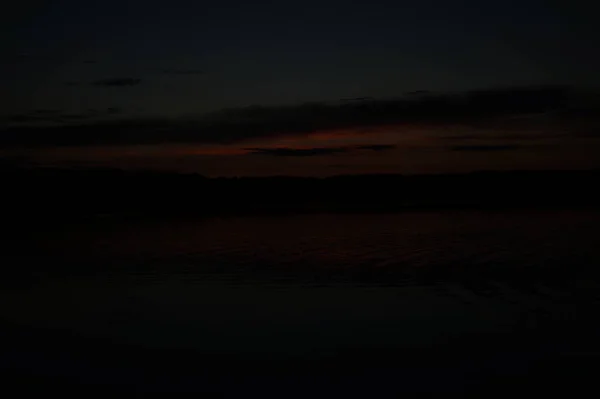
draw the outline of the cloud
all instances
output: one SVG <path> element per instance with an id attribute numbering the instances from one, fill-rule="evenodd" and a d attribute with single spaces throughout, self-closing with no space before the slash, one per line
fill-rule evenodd
<path id="1" fill-rule="evenodd" d="M 367 98 L 347 99 L 345 104 L 330 105 L 322 103 L 311 103 L 288 107 L 270 107 L 252 106 L 244 108 L 222 110 L 209 116 L 215 120 L 240 121 L 262 123 L 269 121 L 273 124 L 279 124 L 288 130 L 292 125 L 300 130 L 304 125 L 310 128 L 314 125 L 326 126 L 336 128 L 352 126 L 366 126 L 375 124 L 408 123 L 483 125 L 492 121 L 496 123 L 501 119 L 516 115 L 537 114 L 563 108 L 567 105 L 570 93 L 568 87 L 544 87 L 522 88 L 467 92 L 465 93 L 385 100 L 378 100 Z M 515 125 L 523 124 L 523 121 L 512 121 Z"/>
<path id="2" fill-rule="evenodd" d="M 445 141 L 454 142 L 485 141 L 537 141 L 558 138 L 566 136 L 564 132 L 551 131 L 515 133 L 503 132 L 497 133 L 493 131 L 484 133 L 464 135 L 444 136 L 437 137 L 437 139 Z M 577 135 L 571 135 L 574 137 Z"/>
<path id="3" fill-rule="evenodd" d="M 471 134 L 466 134 L 464 135 L 460 134 L 462 135 L 457 135 L 445 136 L 437 137 L 436 139 L 440 140 L 449 141 L 467 141 L 481 139 L 481 135 Z"/>
<path id="4" fill-rule="evenodd" d="M 373 144 L 371 145 L 343 146 L 331 147 L 298 148 L 285 147 L 271 148 L 247 148 L 246 150 L 252 155 L 261 155 L 278 156 L 297 157 L 330 155 L 351 152 L 361 150 L 381 151 L 394 149 L 397 145 L 377 144 Z"/>
<path id="5" fill-rule="evenodd" d="M 60 122 L 66 120 L 79 120 L 87 118 L 87 115 L 71 114 L 43 115 L 26 115 L 16 115 L 9 117 L 9 121 L 14 122 L 20 123 L 35 122 Z"/>
<path id="6" fill-rule="evenodd" d="M 245 149 L 252 155 L 266 155 L 270 156 L 293 157 L 303 157 L 314 156 L 329 155 L 347 152 L 349 148 L 343 147 L 319 147 L 317 148 L 300 149 L 290 148 L 251 148 Z"/>
<path id="7" fill-rule="evenodd" d="M 30 124 L 33 123 L 62 123 L 78 121 L 96 120 L 100 118 L 121 113 L 121 109 L 117 107 L 110 107 L 105 110 L 88 109 L 86 112 L 76 113 L 69 113 L 56 109 L 36 109 L 29 113 L 20 114 L 8 116 L 5 120 L 9 122 Z M 40 129 L 44 129 L 43 125 Z"/>
<path id="8" fill-rule="evenodd" d="M 42 120 L 47 120 L 47 116 L 40 116 L 23 114 L 21 115 L 12 115 L 5 118 L 7 122 L 28 122 Z"/>
<path id="9" fill-rule="evenodd" d="M 374 100 L 374 98 L 372 97 L 357 97 L 355 98 L 342 98 L 338 101 L 343 102 L 352 102 L 369 101 Z"/>
<path id="10" fill-rule="evenodd" d="M 122 111 L 122 109 L 118 107 L 110 107 L 105 111 L 109 114 L 120 114 Z"/>
<path id="11" fill-rule="evenodd" d="M 369 129 L 377 132 L 377 127 L 401 126 L 433 128 L 442 127 L 470 128 L 455 139 L 493 138 L 502 141 L 502 135 L 525 132 L 534 135 L 536 130 L 569 132 L 568 126 L 576 124 L 580 132 L 600 125 L 589 116 L 583 117 L 561 111 L 568 107 L 572 92 L 569 88 L 551 86 L 481 91 L 423 97 L 350 102 L 346 104 L 310 103 L 288 106 L 254 106 L 222 110 L 209 114 L 183 118 L 150 118 L 101 120 L 84 117 L 75 125 L 76 117 L 65 117 L 71 124 L 63 126 L 13 126 L 0 132 L 0 146 L 47 146 L 152 144 L 171 143 L 228 144 L 249 142 L 279 137 L 308 135 L 315 132 Z M 103 80 L 101 85 L 128 85 L 140 80 L 130 78 Z M 479 146 L 458 146 L 453 151 L 495 151 Z M 255 147 L 256 153 L 277 155 L 293 153 Z M 497 128 L 500 120 L 511 120 L 511 130 Z M 20 115 L 21 122 L 40 119 L 40 115 Z M 323 152 L 319 150 L 294 153 L 290 156 L 315 155 Z M 541 115 L 545 112 L 551 113 L 553 117 L 518 118 L 514 116 Z M 391 148 L 386 147 L 365 146 L 361 149 L 377 151 Z M 118 108 L 110 107 L 106 114 L 119 114 Z M 397 128 L 397 134 L 402 135 L 403 128 Z M 593 135 L 593 129 L 586 132 Z"/>
<path id="12" fill-rule="evenodd" d="M 33 62 L 38 62 L 42 60 L 48 60 L 56 57 L 49 54 L 43 54 L 37 53 L 39 54 L 33 54 L 23 53 L 16 55 L 13 59 L 13 60 L 20 63 Z"/>
<path id="13" fill-rule="evenodd" d="M 93 115 L 85 114 L 61 114 L 56 117 L 57 120 L 69 121 L 70 120 L 83 120 L 88 119 L 93 117 Z"/>
<path id="14" fill-rule="evenodd" d="M 414 91 L 406 92 L 405 95 L 410 96 L 419 96 L 431 94 L 431 92 L 427 90 L 416 90 Z"/>
<path id="15" fill-rule="evenodd" d="M 55 114 L 60 113 L 60 110 L 54 109 L 38 109 L 34 110 L 34 113 L 39 114 Z"/>
<path id="16" fill-rule="evenodd" d="M 89 146 L 101 145 L 105 146 L 139 144 L 151 144 L 185 142 L 190 142 L 189 138 L 198 134 L 197 129 L 187 129 L 183 126 L 176 128 L 178 135 L 172 139 L 168 138 L 174 126 L 170 121 L 159 119 L 147 119 L 141 120 L 127 119 L 113 120 L 99 119 L 95 116 L 90 115 L 89 120 L 78 123 L 73 123 L 57 125 L 48 125 L 47 122 L 65 122 L 58 118 L 44 120 L 46 125 L 38 125 L 10 126 L 0 130 L 0 148 L 33 148 L 56 147 Z M 26 119 L 31 122 L 31 116 Z"/>
<path id="17" fill-rule="evenodd" d="M 135 86 L 141 83 L 141 79 L 133 78 L 110 78 L 108 79 L 103 79 L 95 81 L 92 84 L 96 86 L 113 87 L 120 87 Z"/>
<path id="18" fill-rule="evenodd" d="M 205 71 L 200 69 L 162 69 L 161 72 L 165 74 L 176 75 L 200 75 L 205 73 Z"/>
<path id="19" fill-rule="evenodd" d="M 522 147 L 514 144 L 502 144 L 500 145 L 465 145 L 453 146 L 448 149 L 454 151 L 479 152 L 490 152 L 509 151 L 516 150 Z"/>
<path id="20" fill-rule="evenodd" d="M 388 144 L 375 144 L 373 145 L 360 145 L 353 148 L 363 150 L 384 151 L 394 149 L 398 146 L 394 145 Z"/>
<path id="21" fill-rule="evenodd" d="M 574 137 L 590 139 L 600 139 L 600 128 L 596 127 L 597 128 L 581 129 L 576 129 L 571 132 Z"/>

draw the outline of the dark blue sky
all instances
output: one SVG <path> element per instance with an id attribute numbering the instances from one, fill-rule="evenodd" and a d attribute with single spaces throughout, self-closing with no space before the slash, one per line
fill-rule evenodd
<path id="1" fill-rule="evenodd" d="M 600 42 L 593 6 L 534 0 L 508 1 L 349 1 L 253 2 L 237 0 L 208 2 L 198 1 L 30 1 L 24 0 L 17 9 L 2 10 L 3 35 L 1 112 L 6 115 L 42 108 L 78 112 L 91 108 L 119 107 L 132 116 L 191 114 L 250 104 L 284 104 L 362 96 L 387 97 L 418 89 L 439 90 L 461 90 L 484 87 L 536 83 L 598 84 L 600 65 L 597 49 Z M 141 79 L 138 85 L 104 85 L 91 83 L 116 78 Z"/>
<path id="2" fill-rule="evenodd" d="M 598 168 L 600 164 L 600 51 L 599 6 L 589 1 L 513 0 L 326 1 L 142 1 L 22 0 L 0 8 L 2 28 L 0 62 L 0 159 L 45 165 L 91 166 L 191 171 L 213 176 L 290 174 L 295 175 L 325 175 L 351 173 L 432 173 L 483 170 Z M 527 94 L 514 86 L 564 87 Z M 406 94 L 422 90 L 432 92 L 418 108 L 410 108 L 424 97 Z M 476 97 L 464 93 L 473 89 L 491 89 L 490 96 Z M 339 101 L 361 97 L 382 99 L 401 96 L 390 101 Z M 445 92 L 452 92 L 451 101 L 438 101 Z M 323 101 L 327 104 L 306 106 L 302 103 Z M 206 116 L 226 108 L 239 108 Z M 513 87 L 503 94 L 501 87 Z"/>

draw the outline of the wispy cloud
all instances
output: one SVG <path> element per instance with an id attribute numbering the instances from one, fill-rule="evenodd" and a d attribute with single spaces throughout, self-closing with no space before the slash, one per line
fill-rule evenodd
<path id="1" fill-rule="evenodd" d="M 453 146 L 449 148 L 452 151 L 481 152 L 489 152 L 508 151 L 512 151 L 521 148 L 521 146 L 513 144 L 502 144 L 500 145 L 463 145 Z"/>
<path id="2" fill-rule="evenodd" d="M 141 79 L 135 78 L 111 78 L 107 79 L 96 80 L 92 83 L 94 86 L 115 87 L 120 87 L 135 86 L 141 83 Z"/>
<path id="3" fill-rule="evenodd" d="M 107 114 L 118 114 L 122 113 L 122 109 L 118 107 L 110 107 L 106 109 Z"/>
<path id="4" fill-rule="evenodd" d="M 200 75 L 205 74 L 205 71 L 201 69 L 161 69 L 161 73 L 171 75 Z"/>
<path id="5" fill-rule="evenodd" d="M 396 148 L 397 146 L 396 145 L 386 144 L 374 144 L 372 145 L 361 145 L 354 147 L 357 149 L 363 150 L 382 151 L 391 150 Z"/>
<path id="6" fill-rule="evenodd" d="M 5 120 L 9 122 L 20 123 L 61 123 L 81 121 L 94 120 L 123 112 L 119 107 L 110 107 L 104 110 L 88 109 L 87 111 L 78 113 L 71 113 L 56 109 L 37 109 L 29 113 L 20 114 L 8 116 Z"/>
<path id="7" fill-rule="evenodd" d="M 256 155 L 280 156 L 285 157 L 305 157 L 312 156 L 329 155 L 343 153 L 348 151 L 348 148 L 342 147 L 325 147 L 321 148 L 309 148 L 305 149 L 287 148 L 248 148 L 249 154 Z"/>
<path id="8" fill-rule="evenodd" d="M 381 151 L 390 150 L 396 148 L 396 145 L 371 144 L 373 145 L 338 146 L 333 147 L 294 148 L 290 147 L 262 148 L 247 148 L 246 150 L 252 155 L 266 155 L 273 156 L 296 157 L 331 155 L 363 150 L 376 151 Z"/>
<path id="9" fill-rule="evenodd" d="M 376 100 L 372 97 L 357 97 L 355 98 L 342 98 L 338 101 L 343 102 L 358 102 Z"/>
<path id="10" fill-rule="evenodd" d="M 492 141 L 517 141 L 521 142 L 528 141 L 539 141 L 563 137 L 568 134 L 565 132 L 547 130 L 539 132 L 539 131 L 518 133 L 504 132 L 496 133 L 492 126 L 489 133 L 481 134 L 456 135 L 452 136 L 442 136 L 435 138 L 443 141 L 454 142 Z"/>
<path id="11" fill-rule="evenodd" d="M 405 95 L 410 96 L 419 96 L 431 94 L 431 92 L 427 90 L 416 90 L 414 91 L 406 92 Z"/>
<path id="12" fill-rule="evenodd" d="M 60 110 L 56 109 L 37 109 L 33 111 L 36 114 L 41 114 L 45 115 L 52 114 L 57 114 L 61 112 Z"/>
<path id="13" fill-rule="evenodd" d="M 593 136 L 600 126 L 600 122 L 589 115 L 584 117 L 561 111 L 568 107 L 571 93 L 568 88 L 560 87 L 529 88 L 480 91 L 445 95 L 383 100 L 358 101 L 345 104 L 315 103 L 274 107 L 255 106 L 233 109 L 226 109 L 206 115 L 182 118 L 95 119 L 88 115 L 80 116 L 42 115 L 16 115 L 11 121 L 70 121 L 68 126 L 13 126 L 1 132 L 0 145 L 40 146 L 156 144 L 161 143 L 186 143 L 230 145 L 235 144 L 252 149 L 253 153 L 266 155 L 305 156 L 346 152 L 351 150 L 380 151 L 392 148 L 391 143 L 398 142 L 389 135 L 399 136 L 416 127 L 428 129 L 449 128 L 458 133 L 432 138 L 453 146 L 448 148 L 453 151 L 505 151 L 517 149 L 512 144 L 508 147 L 502 143 L 509 141 L 519 143 L 529 137 L 548 137 L 571 132 Z M 116 78 L 98 81 L 99 85 L 119 87 L 139 84 L 139 78 Z M 287 144 L 283 138 L 309 137 L 314 143 Z M 368 139 L 381 128 L 387 129 L 385 141 Z M 282 150 L 275 150 L 262 143 L 276 139 L 280 141 Z M 350 140 L 346 133 L 331 136 L 328 132 L 364 131 Z M 107 115 L 121 114 L 118 108 L 112 107 L 103 112 Z M 491 145 L 480 145 L 477 139 L 499 141 Z M 509 125 L 498 128 L 499 121 L 510 121 Z M 315 140 L 331 147 L 323 149 Z M 361 147 L 347 148 L 350 143 Z M 363 136 L 367 144 L 359 144 Z M 552 117 L 542 116 L 545 112 L 550 113 Z"/>

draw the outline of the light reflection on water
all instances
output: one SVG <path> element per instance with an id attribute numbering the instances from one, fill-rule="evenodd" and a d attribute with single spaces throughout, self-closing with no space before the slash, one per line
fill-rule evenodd
<path id="1" fill-rule="evenodd" d="M 403 285 L 407 283 L 478 280 L 490 277 L 540 281 L 568 276 L 576 272 L 596 273 L 592 265 L 600 265 L 600 251 L 597 244 L 599 213 L 566 212 L 508 213 L 472 212 L 377 215 L 314 215 L 196 220 L 162 223 L 102 225 L 43 237 L 35 253 L 41 264 L 46 259 L 60 259 L 58 266 L 42 265 L 37 266 L 57 273 L 68 264 L 70 274 L 78 274 L 110 272 L 142 278 L 169 278 L 230 280 L 242 283 L 250 281 L 282 281 L 301 283 L 341 283 Z"/>
<path id="2" fill-rule="evenodd" d="M 540 326 L 576 309 L 598 310 L 600 250 L 597 244 L 600 213 L 565 211 L 561 212 L 459 212 L 380 215 L 314 215 L 212 219 L 154 223 L 97 224 L 71 231 L 64 230 L 39 238 L 28 252 L 11 260 L 21 264 L 21 277 L 30 283 L 1 291 L 4 304 L 20 304 L 0 307 L 2 317 L 24 323 L 82 330 L 89 334 L 109 334 L 223 348 L 310 347 L 319 342 L 323 345 L 379 344 L 429 342 L 442 336 L 469 331 L 500 331 L 533 322 Z M 302 330 L 303 343 L 294 342 Z"/>

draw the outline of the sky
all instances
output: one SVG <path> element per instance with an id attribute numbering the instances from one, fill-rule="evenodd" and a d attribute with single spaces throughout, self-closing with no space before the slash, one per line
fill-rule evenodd
<path id="1" fill-rule="evenodd" d="M 600 31 L 597 27 L 598 6 L 592 2 L 523 0 L 517 1 L 319 1 L 251 2 L 239 0 L 211 1 L 104 1 L 100 2 L 25 0 L 0 7 L 3 32 L 0 42 L 0 156 L 9 159 L 53 165 L 92 166 L 175 170 L 213 175 L 324 175 L 350 173 L 430 173 L 493 169 L 600 168 L 600 144 L 594 131 L 599 124 L 587 114 L 583 128 L 577 117 L 555 116 L 553 109 L 514 109 L 480 121 L 481 115 L 472 113 L 478 124 L 438 117 L 438 110 L 430 111 L 435 124 L 426 117 L 412 118 L 408 113 L 378 121 L 376 111 L 365 118 L 318 117 L 305 110 L 307 103 L 325 104 L 330 110 L 378 101 L 373 107 L 384 107 L 383 101 L 443 95 L 460 96 L 473 90 L 538 85 L 559 85 L 594 91 L 600 86 Z"/>

